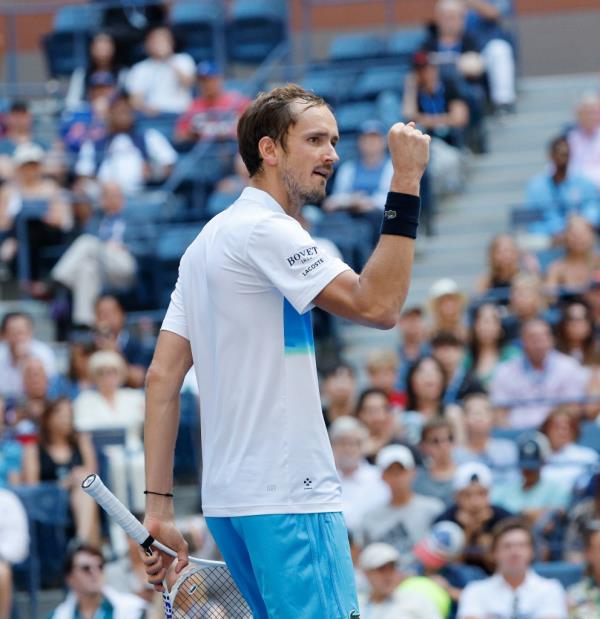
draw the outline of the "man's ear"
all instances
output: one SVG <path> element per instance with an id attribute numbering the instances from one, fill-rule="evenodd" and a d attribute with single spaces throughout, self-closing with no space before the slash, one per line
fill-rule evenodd
<path id="1" fill-rule="evenodd" d="M 277 150 L 276 143 L 271 137 L 265 136 L 259 140 L 258 147 L 259 153 L 263 161 L 266 166 L 276 166 L 278 161 Z"/>

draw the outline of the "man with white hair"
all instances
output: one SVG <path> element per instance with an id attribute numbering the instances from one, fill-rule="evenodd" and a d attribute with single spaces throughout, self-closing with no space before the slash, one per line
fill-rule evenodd
<path id="1" fill-rule="evenodd" d="M 342 509 L 347 527 L 352 530 L 358 527 L 367 511 L 382 506 L 389 498 L 389 492 L 388 488 L 381 478 L 380 472 L 364 458 L 363 451 L 368 435 L 368 431 L 362 423 L 353 417 L 344 416 L 335 420 L 330 426 L 329 433 L 333 451 L 336 468 L 340 479 L 342 491 Z"/>
<path id="2" fill-rule="evenodd" d="M 401 555 L 393 546 L 383 543 L 373 543 L 366 547 L 362 552 L 359 559 L 359 566 L 364 573 L 370 585 L 370 593 L 358 599 L 362 617 L 366 619 L 441 619 L 443 618 L 436 604 L 426 595 L 424 587 L 419 590 L 399 588 L 405 576 L 399 571 L 397 565 Z"/>
<path id="3" fill-rule="evenodd" d="M 580 174 L 591 180 L 600 190 L 600 97 L 594 93 L 584 94 L 580 100 L 576 110 L 577 124 L 567 135 L 570 151 L 569 172 Z"/>

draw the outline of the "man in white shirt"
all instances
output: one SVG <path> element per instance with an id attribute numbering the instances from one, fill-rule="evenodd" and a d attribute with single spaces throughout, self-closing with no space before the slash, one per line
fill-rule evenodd
<path id="1" fill-rule="evenodd" d="M 4 315 L 0 328 L 0 334 L 3 341 L 0 341 L 0 395 L 5 397 L 18 398 L 24 396 L 23 379 L 23 370 L 28 359 L 32 357 L 40 359 L 44 366 L 47 376 L 51 379 L 56 373 L 56 362 L 54 353 L 48 345 L 33 338 L 33 321 L 28 314 L 21 312 L 12 312 Z"/>
<path id="2" fill-rule="evenodd" d="M 191 91 L 196 77 L 196 68 L 193 58 L 186 53 L 174 54 L 174 37 L 167 27 L 159 26 L 149 31 L 145 40 L 145 46 L 148 54 L 148 58 L 135 64 L 130 70 L 127 80 L 127 87 L 132 97 L 132 101 L 135 109 L 148 115 L 163 113 L 181 114 L 188 108 L 192 101 Z"/>
<path id="3" fill-rule="evenodd" d="M 336 467 L 340 480 L 342 492 L 342 508 L 347 527 L 353 531 L 360 525 L 364 516 L 368 511 L 381 506 L 389 500 L 389 489 L 382 479 L 380 471 L 374 466 L 367 462 L 363 455 L 363 449 L 369 435 L 365 426 L 354 417 L 342 416 L 335 420 L 329 428 L 329 432 Z"/>
<path id="4" fill-rule="evenodd" d="M 152 535 L 179 553 L 178 569 L 187 563 L 187 545 L 173 523 L 172 462 L 177 426 L 179 393 L 184 376 L 193 363 L 198 381 L 201 404 L 203 471 L 203 509 L 208 526 L 256 619 L 300 617 L 304 619 L 347 619 L 358 614 L 354 577 L 342 509 L 340 486 L 320 404 L 310 314 L 312 306 L 376 327 L 389 329 L 394 326 L 409 285 L 419 207 L 419 182 L 427 163 L 429 139 L 411 125 L 394 124 L 388 136 L 394 169 L 378 246 L 360 277 L 341 261 L 325 254 L 296 219 L 303 205 L 322 201 L 337 158 L 335 147 L 339 137 L 335 117 L 321 98 L 292 84 L 259 95 L 241 117 L 238 127 L 239 150 L 250 175 L 249 186 L 234 204 L 211 220 L 183 255 L 176 284 L 148 374 L 145 431 L 147 501 L 145 523 Z M 159 588 L 165 572 L 162 554 L 143 558 L 150 582 Z"/>
<path id="5" fill-rule="evenodd" d="M 530 567 L 533 557 L 533 539 L 527 523 L 518 519 L 507 519 L 496 526 L 492 547 L 496 564 L 496 572 L 489 578 L 471 583 L 464 589 L 459 601 L 458 619 L 487 619 L 491 617 L 495 619 L 567 619 L 565 592 L 558 581 L 540 577 Z"/>

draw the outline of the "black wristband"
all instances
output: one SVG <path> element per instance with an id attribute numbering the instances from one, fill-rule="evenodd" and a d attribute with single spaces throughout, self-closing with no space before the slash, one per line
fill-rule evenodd
<path id="1" fill-rule="evenodd" d="M 420 197 L 408 194 L 395 192 L 388 192 L 382 223 L 381 233 L 407 237 L 412 239 L 416 239 L 419 221 L 420 205 Z"/>
<path id="2" fill-rule="evenodd" d="M 162 493 L 145 490 L 143 493 L 145 495 L 149 495 L 149 494 L 153 495 L 166 497 L 169 498 L 173 498 L 173 494 L 171 493 Z"/>

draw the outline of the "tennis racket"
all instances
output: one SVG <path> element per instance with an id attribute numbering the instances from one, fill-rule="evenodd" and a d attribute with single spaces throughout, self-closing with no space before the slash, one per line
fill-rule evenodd
<path id="1" fill-rule="evenodd" d="M 186 567 L 169 590 L 164 580 L 162 594 L 166 619 L 252 619 L 252 614 L 245 600 L 235 584 L 226 564 L 222 562 L 204 560 L 189 556 L 190 565 Z M 153 538 L 148 531 L 103 483 L 99 476 L 91 474 L 82 483 L 83 490 L 95 500 L 106 512 L 112 520 L 122 527 L 126 534 L 143 547 L 147 553 L 152 553 L 152 546 L 175 558 L 176 553 Z"/>

